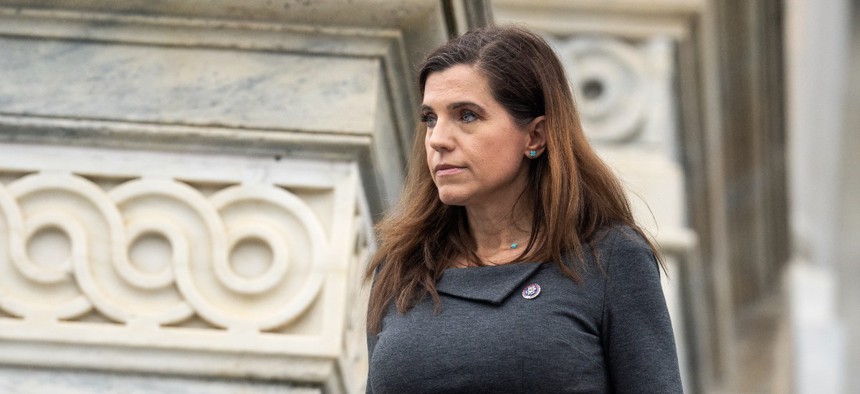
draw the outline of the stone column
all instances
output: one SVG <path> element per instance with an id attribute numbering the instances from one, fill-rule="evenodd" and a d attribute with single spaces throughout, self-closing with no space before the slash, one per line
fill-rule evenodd
<path id="1" fill-rule="evenodd" d="M 566 68 L 577 102 L 586 134 L 609 165 L 615 169 L 627 187 L 637 220 L 661 246 L 669 271 L 664 287 L 674 326 L 685 387 L 689 391 L 698 386 L 695 365 L 706 358 L 705 351 L 696 346 L 696 327 L 706 324 L 707 314 L 695 316 L 693 311 L 702 310 L 694 304 L 704 298 L 697 246 L 698 238 L 689 225 L 686 191 L 688 187 L 684 168 L 676 86 L 678 79 L 677 50 L 679 41 L 690 39 L 693 33 L 688 25 L 700 11 L 697 2 L 656 2 L 646 5 L 633 1 L 605 4 L 587 1 L 545 2 L 538 4 L 529 1 L 497 0 L 494 4 L 496 21 L 501 22 L 524 23 L 541 33 L 555 48 Z"/>
<path id="2" fill-rule="evenodd" d="M 850 39 L 850 55 L 847 71 L 849 69 L 846 99 L 844 107 L 846 115 L 843 130 L 844 141 L 841 151 L 840 179 L 843 181 L 839 198 L 840 216 L 838 231 L 839 236 L 837 262 L 840 289 L 839 294 L 839 311 L 845 318 L 846 330 L 849 334 L 846 345 L 845 371 L 860 371 L 860 288 L 856 285 L 860 277 L 860 242 L 856 242 L 860 234 L 860 207 L 857 202 L 860 197 L 860 134 L 860 94 L 860 6 L 855 1 L 852 5 L 852 20 L 849 24 L 852 28 Z M 845 378 L 845 388 L 860 388 L 860 375 L 850 372 Z"/>
<path id="3" fill-rule="evenodd" d="M 0 388 L 30 387 L 37 391 L 206 392 L 262 391 L 363 392 L 366 364 L 363 303 L 367 293 L 360 280 L 372 240 L 372 222 L 398 196 L 411 143 L 417 100 L 411 66 L 429 48 L 444 40 L 457 16 L 448 16 L 439 1 L 417 0 L 406 4 L 377 0 L 311 2 L 250 0 L 148 2 L 58 1 L 0 0 Z"/>
<path id="4" fill-rule="evenodd" d="M 852 32 L 852 17 L 856 25 L 858 7 L 844 0 L 816 2 L 789 1 L 786 35 L 788 62 L 790 153 L 792 231 L 794 239 L 793 262 L 786 279 L 786 289 L 790 300 L 791 316 L 794 391 L 798 393 L 851 393 L 860 383 L 856 373 L 860 351 L 857 346 L 857 285 L 859 253 L 856 240 L 860 222 L 856 208 L 857 192 L 860 182 L 857 176 L 858 128 L 858 66 L 860 62 L 857 46 L 860 41 L 855 25 Z"/>
<path id="5" fill-rule="evenodd" d="M 774 292 L 783 265 L 788 259 L 786 215 L 781 30 L 781 7 L 778 1 L 682 0 L 600 2 L 591 0 L 530 2 L 519 0 L 495 0 L 496 21 L 525 23 L 544 33 L 566 61 L 582 114 L 586 133 L 629 186 L 638 218 L 665 248 L 667 259 L 679 272 L 666 289 L 673 319 L 681 325 L 677 329 L 688 391 L 731 390 L 737 382 L 744 350 L 738 332 L 748 315 L 758 315 L 757 308 Z"/>

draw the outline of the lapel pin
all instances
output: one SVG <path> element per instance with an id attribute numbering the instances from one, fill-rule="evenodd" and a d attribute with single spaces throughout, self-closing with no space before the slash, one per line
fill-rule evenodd
<path id="1" fill-rule="evenodd" d="M 527 286 L 522 290 L 522 294 L 523 298 L 531 300 L 532 299 L 536 298 L 540 293 L 541 289 L 539 285 L 535 283 Z"/>

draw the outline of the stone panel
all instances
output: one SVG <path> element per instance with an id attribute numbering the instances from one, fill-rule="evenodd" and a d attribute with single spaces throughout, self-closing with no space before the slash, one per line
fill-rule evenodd
<path id="1" fill-rule="evenodd" d="M 1 145 L 0 153 L 2 225 L 0 229 L 0 270 L 2 343 L 8 351 L 2 352 L 4 361 L 143 370 L 155 372 L 206 373 L 226 376 L 321 381 L 326 373 L 324 359 L 334 362 L 343 348 L 342 326 L 346 317 L 346 270 L 361 263 L 350 258 L 358 228 L 367 227 L 367 212 L 355 209 L 360 206 L 357 169 L 355 165 L 279 159 L 137 152 L 133 154 L 100 148 L 72 148 L 31 145 Z M 310 362 L 302 369 L 259 367 L 299 357 L 317 357 L 317 368 Z M 208 353 L 232 366 L 226 370 L 210 361 L 178 367 L 174 363 Z M 109 354 L 126 361 L 110 365 L 87 357 L 73 358 L 75 350 Z M 54 357 L 39 360 L 39 351 L 22 352 L 22 342 L 56 352 Z M 162 355 L 159 363 L 137 363 L 142 348 Z"/>
<path id="2" fill-rule="evenodd" d="M 372 246 L 372 220 L 398 197 L 415 122 L 414 58 L 445 38 L 447 19 L 439 1 L 419 0 L 406 5 L 378 0 L 319 2 L 290 1 L 138 2 L 0 0 L 0 163 L 0 375 L 0 388 L 52 390 L 59 385 L 41 380 L 51 370 L 69 391 L 103 392 L 131 386 L 166 392 L 199 389 L 207 392 L 281 389 L 299 392 L 362 392 L 366 370 L 363 268 Z"/>
<path id="3" fill-rule="evenodd" d="M 328 57 L 253 51 L 240 52 L 212 49 L 82 42 L 70 40 L 34 40 L 30 38 L 0 37 L 4 55 L 0 62 L 0 80 L 8 81 L 0 95 L 0 113 L 34 116 L 96 119 L 120 121 L 251 128 L 270 130 L 365 134 L 373 130 L 381 66 L 378 59 L 346 58 L 333 63 Z"/>
<path id="4" fill-rule="evenodd" d="M 692 35 L 690 24 L 702 10 L 700 1 L 616 2 L 574 1 L 550 1 L 539 4 L 514 0 L 495 1 L 496 20 L 500 22 L 523 23 L 542 33 L 557 51 L 569 77 L 585 132 L 600 154 L 617 173 L 626 187 L 636 218 L 661 246 L 670 277 L 663 284 L 674 325 L 684 384 L 687 391 L 696 391 L 702 382 L 703 361 L 711 356 L 700 330 L 709 325 L 708 313 L 699 313 L 705 292 L 697 234 L 690 225 L 687 191 L 690 175 L 685 168 L 685 157 L 681 152 L 684 132 L 678 124 L 679 115 L 677 48 Z"/>

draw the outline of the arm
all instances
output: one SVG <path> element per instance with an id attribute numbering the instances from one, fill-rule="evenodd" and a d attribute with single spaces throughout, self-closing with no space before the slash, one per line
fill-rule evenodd
<path id="1" fill-rule="evenodd" d="M 682 389 L 672 327 L 661 285 L 659 267 L 649 247 L 639 235 L 628 229 L 617 235 L 607 260 L 603 262 L 606 268 L 606 283 L 603 308 L 602 339 L 611 387 L 615 393 L 682 393 Z"/>

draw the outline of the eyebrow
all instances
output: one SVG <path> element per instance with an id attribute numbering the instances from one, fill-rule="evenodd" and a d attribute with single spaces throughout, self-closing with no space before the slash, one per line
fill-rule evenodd
<path id="1" fill-rule="evenodd" d="M 457 109 L 463 107 L 474 107 L 482 111 L 483 111 L 483 107 L 476 103 L 468 101 L 461 101 L 459 102 L 454 102 L 447 106 L 448 109 L 451 110 Z M 425 104 L 422 104 L 420 109 L 422 113 L 427 110 L 433 110 L 433 108 Z"/>

